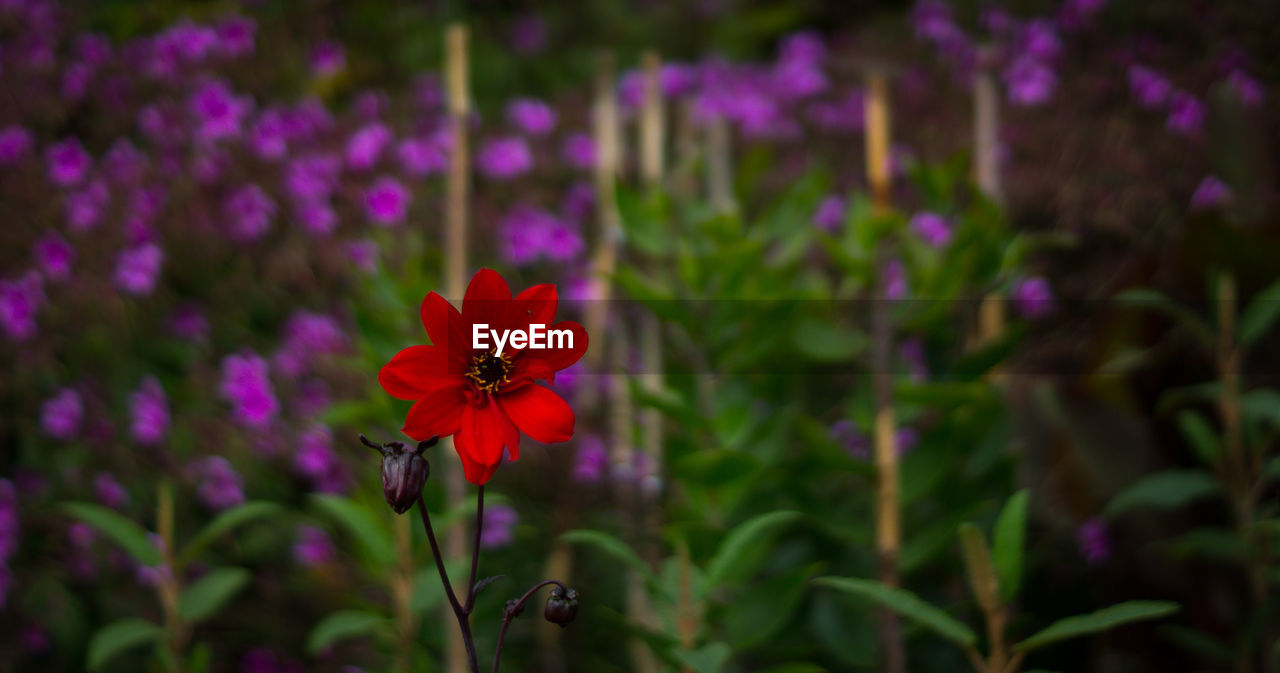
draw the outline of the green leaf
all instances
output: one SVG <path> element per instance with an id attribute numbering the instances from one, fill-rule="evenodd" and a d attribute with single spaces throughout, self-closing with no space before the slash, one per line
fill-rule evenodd
<path id="1" fill-rule="evenodd" d="M 309 654 L 315 655 L 338 641 L 349 639 L 369 634 L 389 624 L 391 620 L 380 614 L 360 611 L 341 611 L 329 615 L 316 625 L 307 638 L 306 649 Z"/>
<path id="2" fill-rule="evenodd" d="M 142 564 L 149 566 L 159 565 L 162 561 L 160 550 L 153 544 L 144 528 L 135 522 L 112 510 L 92 503 L 71 502 L 63 504 L 63 508 L 73 516 L 88 524 L 109 537 Z"/>
<path id="3" fill-rule="evenodd" d="M 1011 601 L 1019 589 L 1024 562 L 1026 525 L 1029 499 L 1029 491 L 1023 488 L 1008 499 L 995 524 L 992 547 L 992 560 L 999 583 L 1001 599 L 1006 603 Z"/>
<path id="4" fill-rule="evenodd" d="M 1221 451 L 1221 445 L 1217 434 L 1208 421 L 1201 413 L 1191 410 L 1184 410 L 1177 415 L 1177 423 L 1183 434 L 1202 461 L 1206 464 L 1211 466 L 1216 464 Z"/>
<path id="5" fill-rule="evenodd" d="M 1193 501 L 1219 492 L 1220 486 L 1211 474 L 1197 470 L 1168 470 L 1148 475 L 1140 479 L 1113 498 L 1106 510 L 1107 516 L 1114 516 L 1130 509 L 1142 507 L 1162 508 L 1166 509 L 1179 507 Z"/>
<path id="6" fill-rule="evenodd" d="M 805 317 L 796 323 L 792 331 L 793 345 L 799 353 L 812 360 L 820 362 L 843 362 L 852 360 L 867 348 L 870 342 L 866 334 L 860 331 L 824 321 L 814 317 Z"/>
<path id="7" fill-rule="evenodd" d="M 773 538 L 783 527 L 800 518 L 801 513 L 793 511 L 775 511 L 752 518 L 734 528 L 721 543 L 707 568 L 705 591 L 711 591 L 727 583 L 745 579 L 754 572 L 767 554 Z"/>
<path id="8" fill-rule="evenodd" d="M 697 673 L 718 673 L 728 659 L 731 653 L 731 648 L 726 643 L 712 643 L 695 650 L 678 650 L 674 653 L 680 661 Z"/>
<path id="9" fill-rule="evenodd" d="M 622 561 L 648 577 L 652 578 L 652 572 L 648 566 L 625 542 L 613 535 L 600 531 L 585 529 L 577 529 L 566 532 L 560 536 L 560 540 L 572 544 L 584 544 L 595 547 L 618 560 Z"/>
<path id="10" fill-rule="evenodd" d="M 324 494 L 311 495 L 311 500 L 317 507 L 342 525 L 357 542 L 371 561 L 379 560 L 387 564 L 392 563 L 396 556 L 394 545 L 384 521 L 379 519 L 368 507 L 356 501 L 341 496 Z"/>
<path id="11" fill-rule="evenodd" d="M 130 618 L 111 623 L 96 632 L 92 637 L 88 646 L 87 666 L 90 671 L 98 670 L 108 661 L 124 651 L 156 640 L 163 631 L 161 627 L 147 620 L 138 618 Z"/>
<path id="12" fill-rule="evenodd" d="M 1163 601 L 1130 601 L 1105 608 L 1086 615 L 1075 616 L 1059 620 L 1044 630 L 1014 645 L 1015 651 L 1029 651 L 1053 643 L 1068 639 L 1105 631 L 1132 622 L 1163 617 L 1177 612 L 1181 608 L 1175 603 Z"/>
<path id="13" fill-rule="evenodd" d="M 933 631 L 942 637 L 962 646 L 973 646 L 976 641 L 976 634 L 965 625 L 940 609 L 925 602 L 914 594 L 903 589 L 888 586 L 880 582 L 857 578 L 825 577 L 815 580 L 816 583 L 869 599 Z"/>
<path id="14" fill-rule="evenodd" d="M 1238 330 L 1240 342 L 1246 345 L 1250 344 L 1264 335 L 1280 315 L 1280 280 L 1261 291 L 1252 299 L 1241 315 Z"/>
<path id="15" fill-rule="evenodd" d="M 1128 304 L 1134 307 L 1157 311 L 1166 315 L 1190 329 L 1203 343 L 1210 344 L 1214 342 L 1215 333 L 1205 321 L 1189 309 L 1178 304 L 1166 296 L 1156 291 L 1137 289 L 1123 292 L 1116 296 L 1116 300 L 1124 304 Z"/>
<path id="16" fill-rule="evenodd" d="M 196 622 L 213 616 L 238 592 L 251 580 L 251 574 L 246 569 L 230 567 L 214 569 L 183 589 L 178 606 L 179 615 L 187 622 Z"/>
<path id="17" fill-rule="evenodd" d="M 281 509 L 278 504 L 262 501 L 251 501 L 229 509 L 219 514 L 185 545 L 180 556 L 181 561 L 185 563 L 196 559 L 203 550 L 223 535 L 244 524 L 277 512 Z"/>
<path id="18" fill-rule="evenodd" d="M 1000 607 L 1000 589 L 984 536 L 974 523 L 965 523 L 958 527 L 964 561 L 971 589 L 979 605 L 986 614 L 994 614 Z"/>

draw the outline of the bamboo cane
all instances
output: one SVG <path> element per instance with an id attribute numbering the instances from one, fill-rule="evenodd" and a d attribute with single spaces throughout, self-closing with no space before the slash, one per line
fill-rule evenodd
<path id="1" fill-rule="evenodd" d="M 997 81 L 991 67 L 992 53 L 990 47 L 984 47 L 978 53 L 979 69 L 974 82 L 974 153 L 973 176 L 980 191 L 989 199 L 998 205 L 1004 201 L 999 171 L 999 97 Z M 1006 306 L 1002 296 L 993 292 L 983 298 L 979 308 L 978 331 L 975 345 L 981 346 L 996 340 L 1003 334 L 1006 317 Z"/>
<path id="2" fill-rule="evenodd" d="M 459 304 L 465 292 L 467 263 L 467 230 L 470 177 L 468 146 L 468 118 L 470 107 L 468 64 L 468 28 L 460 23 L 452 23 L 446 29 L 445 75 L 452 140 L 446 189 L 445 238 L 445 287 L 450 299 Z M 455 617 L 449 606 L 444 606 L 441 620 L 446 632 L 446 672 L 463 673 L 469 668 L 460 630 L 450 627 Z M 461 503 L 465 496 L 465 484 L 460 466 L 456 461 L 444 460 L 442 465 L 446 490 L 447 506 L 452 509 Z M 451 559 L 462 558 L 466 553 L 466 532 L 464 526 L 454 525 L 447 531 L 445 542 L 445 555 Z M 447 455 L 453 452 L 452 437 L 441 442 L 441 453 Z M 457 585 L 454 591 L 461 592 L 467 590 Z"/>
<path id="3" fill-rule="evenodd" d="M 881 581 L 890 587 L 899 585 L 898 560 L 901 543 L 898 466 L 892 391 L 892 329 L 887 296 L 882 282 L 878 282 L 872 308 L 875 408 L 874 449 L 877 472 L 877 490 L 875 542 Z M 868 93 L 865 104 L 867 173 L 876 210 L 883 215 L 890 210 L 891 189 L 889 169 L 889 151 L 890 135 L 886 76 L 878 71 L 868 74 Z M 885 655 L 885 672 L 890 673 L 906 673 L 906 657 L 900 621 L 896 613 L 883 609 L 880 614 L 882 647 Z M 879 268 L 883 268 L 887 256 L 883 242 L 877 251 Z"/>
<path id="4" fill-rule="evenodd" d="M 715 212 L 722 214 L 731 214 L 737 212 L 737 204 L 733 193 L 732 170 L 731 130 L 728 121 L 722 117 L 717 117 L 706 126 L 708 192 Z"/>

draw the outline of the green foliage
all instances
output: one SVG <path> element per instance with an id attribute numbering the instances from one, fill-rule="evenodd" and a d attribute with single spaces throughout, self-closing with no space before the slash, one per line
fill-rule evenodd
<path id="1" fill-rule="evenodd" d="M 568 531 L 560 536 L 561 540 L 568 543 L 589 545 L 626 564 L 633 569 L 647 575 L 652 575 L 649 567 L 627 544 L 615 536 L 601 531 L 581 529 Z"/>
<path id="2" fill-rule="evenodd" d="M 1114 516 L 1134 508 L 1176 508 L 1197 500 L 1220 493 L 1221 487 L 1215 478 L 1209 473 L 1197 470 L 1167 470 L 1145 476 L 1114 497 L 1106 509 L 1108 516 Z"/>
<path id="3" fill-rule="evenodd" d="M 381 567 L 395 557 L 395 548 L 383 511 L 376 512 L 361 502 L 340 496 L 325 494 L 316 494 L 309 497 L 313 506 L 342 526 L 356 543 L 369 566 L 376 568 Z"/>
<path id="4" fill-rule="evenodd" d="M 997 520 L 993 536 L 992 559 L 1000 590 L 1000 597 L 1006 603 L 1011 601 L 1017 594 L 1020 587 L 1024 563 L 1026 530 L 1030 492 L 1024 489 L 1014 494 L 1006 503 Z"/>
<path id="5" fill-rule="evenodd" d="M 314 627 L 307 638 L 306 648 L 309 653 L 315 654 L 340 641 L 368 635 L 386 628 L 391 623 L 385 616 L 375 613 L 359 611 L 341 611 L 328 616 Z"/>
<path id="6" fill-rule="evenodd" d="M 889 586 L 877 581 L 856 578 L 836 577 L 823 577 L 814 581 L 818 584 L 871 600 L 895 612 L 932 631 L 938 635 L 961 646 L 974 646 L 978 637 L 971 629 L 941 610 L 922 600 L 913 593 L 904 589 Z"/>
<path id="7" fill-rule="evenodd" d="M 133 521 L 108 508 L 90 503 L 64 503 L 63 508 L 74 517 L 90 525 L 112 539 L 141 564 L 149 566 L 156 566 L 162 561 L 160 551 L 147 536 L 146 530 Z"/>
<path id="8" fill-rule="evenodd" d="M 1015 645 L 1014 649 L 1018 651 L 1029 651 L 1064 640 L 1106 631 L 1133 622 L 1161 618 L 1175 613 L 1180 609 L 1175 603 L 1160 601 L 1131 601 L 1102 609 L 1089 614 L 1065 618 L 1056 622 L 1047 628 Z"/>
<path id="9" fill-rule="evenodd" d="M 277 513 L 282 509 L 277 503 L 256 501 L 247 502 L 222 512 L 211 521 L 184 546 L 179 556 L 180 562 L 187 563 L 199 557 L 206 547 L 218 539 L 236 528 Z"/>
<path id="10" fill-rule="evenodd" d="M 791 511 L 777 511 L 760 515 L 745 522 L 731 530 L 722 542 L 708 565 L 705 590 L 710 591 L 733 582 L 743 581 L 754 572 L 770 549 L 772 540 L 783 527 L 796 521 L 801 517 L 800 513 Z"/>
<path id="11" fill-rule="evenodd" d="M 218 568 L 210 571 L 199 579 L 184 588 L 178 604 L 178 614 L 186 622 L 195 622 L 205 620 L 219 612 L 232 598 L 251 581 L 251 572 L 242 568 Z"/>
<path id="12" fill-rule="evenodd" d="M 163 634 L 163 628 L 149 621 L 138 618 L 129 618 L 110 623 L 96 632 L 90 640 L 88 647 L 87 668 L 91 671 L 97 671 L 113 658 L 130 649 L 155 641 Z"/>

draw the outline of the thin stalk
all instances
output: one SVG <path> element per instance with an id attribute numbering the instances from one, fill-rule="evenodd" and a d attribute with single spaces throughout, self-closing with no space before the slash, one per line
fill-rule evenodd
<path id="1" fill-rule="evenodd" d="M 458 624 L 462 643 L 464 647 L 466 660 L 465 664 L 472 673 L 479 673 L 478 662 L 475 650 L 473 637 L 469 621 L 469 614 L 458 600 L 453 587 L 449 579 L 427 508 L 424 499 L 419 495 L 418 507 L 442 584 L 445 589 L 449 605 Z M 470 586 L 467 594 L 471 593 Z"/>
<path id="2" fill-rule="evenodd" d="M 468 584 L 468 594 L 464 608 L 464 612 L 469 615 L 474 607 L 474 588 L 476 584 L 484 517 L 484 485 L 479 485 L 477 493 L 477 510 L 472 555 L 472 560 Z"/>
<path id="3" fill-rule="evenodd" d="M 540 589 L 549 585 L 557 585 L 563 592 L 568 590 L 564 584 L 557 580 L 544 580 L 531 588 L 522 596 L 513 603 L 508 604 L 504 611 L 503 622 L 499 634 L 495 650 L 492 669 L 492 673 L 498 673 L 502 648 L 508 628 L 511 622 L 523 608 L 528 600 Z"/>
<path id="4" fill-rule="evenodd" d="M 180 578 L 180 570 L 176 564 L 173 552 L 175 545 L 174 505 L 171 484 L 165 480 L 160 482 L 157 488 L 157 531 L 161 538 L 163 546 L 161 560 L 159 591 L 162 607 L 166 637 L 166 645 L 170 668 L 173 673 L 183 673 L 183 653 L 185 637 L 185 627 L 179 614 L 178 607 L 181 593 Z"/>
<path id="5" fill-rule="evenodd" d="M 406 673 L 411 670 L 413 645 L 416 626 L 410 604 L 413 591 L 414 570 L 409 520 L 402 517 L 395 517 L 394 522 L 397 556 L 397 568 L 391 580 L 393 597 L 395 605 L 395 615 L 398 628 L 397 653 L 395 669 Z"/>
<path id="6" fill-rule="evenodd" d="M 993 55 L 992 47 L 987 46 L 979 50 L 978 57 L 979 67 L 974 84 L 974 154 L 973 177 L 978 188 L 988 199 L 998 204 L 1004 202 L 999 170 L 999 93 L 996 78 L 991 66 Z M 1006 320 L 1006 304 L 998 293 L 992 292 L 984 296 L 979 307 L 978 328 L 974 345 L 981 346 L 991 343 L 1003 334 Z"/>

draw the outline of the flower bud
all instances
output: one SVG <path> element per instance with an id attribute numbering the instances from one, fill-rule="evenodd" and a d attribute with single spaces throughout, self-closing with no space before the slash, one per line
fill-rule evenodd
<path id="1" fill-rule="evenodd" d="M 524 610 L 524 603 L 516 599 L 511 599 L 506 602 L 504 609 L 504 613 L 507 619 L 513 619 L 521 615 Z"/>
<path id="2" fill-rule="evenodd" d="M 361 434 L 361 441 L 366 445 L 382 453 L 381 473 L 385 499 L 395 512 L 401 514 L 409 510 L 419 498 L 429 474 L 429 465 L 422 454 L 426 449 L 435 444 L 437 438 L 419 443 L 416 449 L 409 449 L 401 442 L 389 442 L 381 445 L 371 442 Z"/>
<path id="3" fill-rule="evenodd" d="M 578 611 L 578 592 L 572 588 L 565 590 L 558 586 L 549 593 L 544 612 L 544 616 L 547 621 L 558 624 L 563 627 L 575 619 Z"/>

